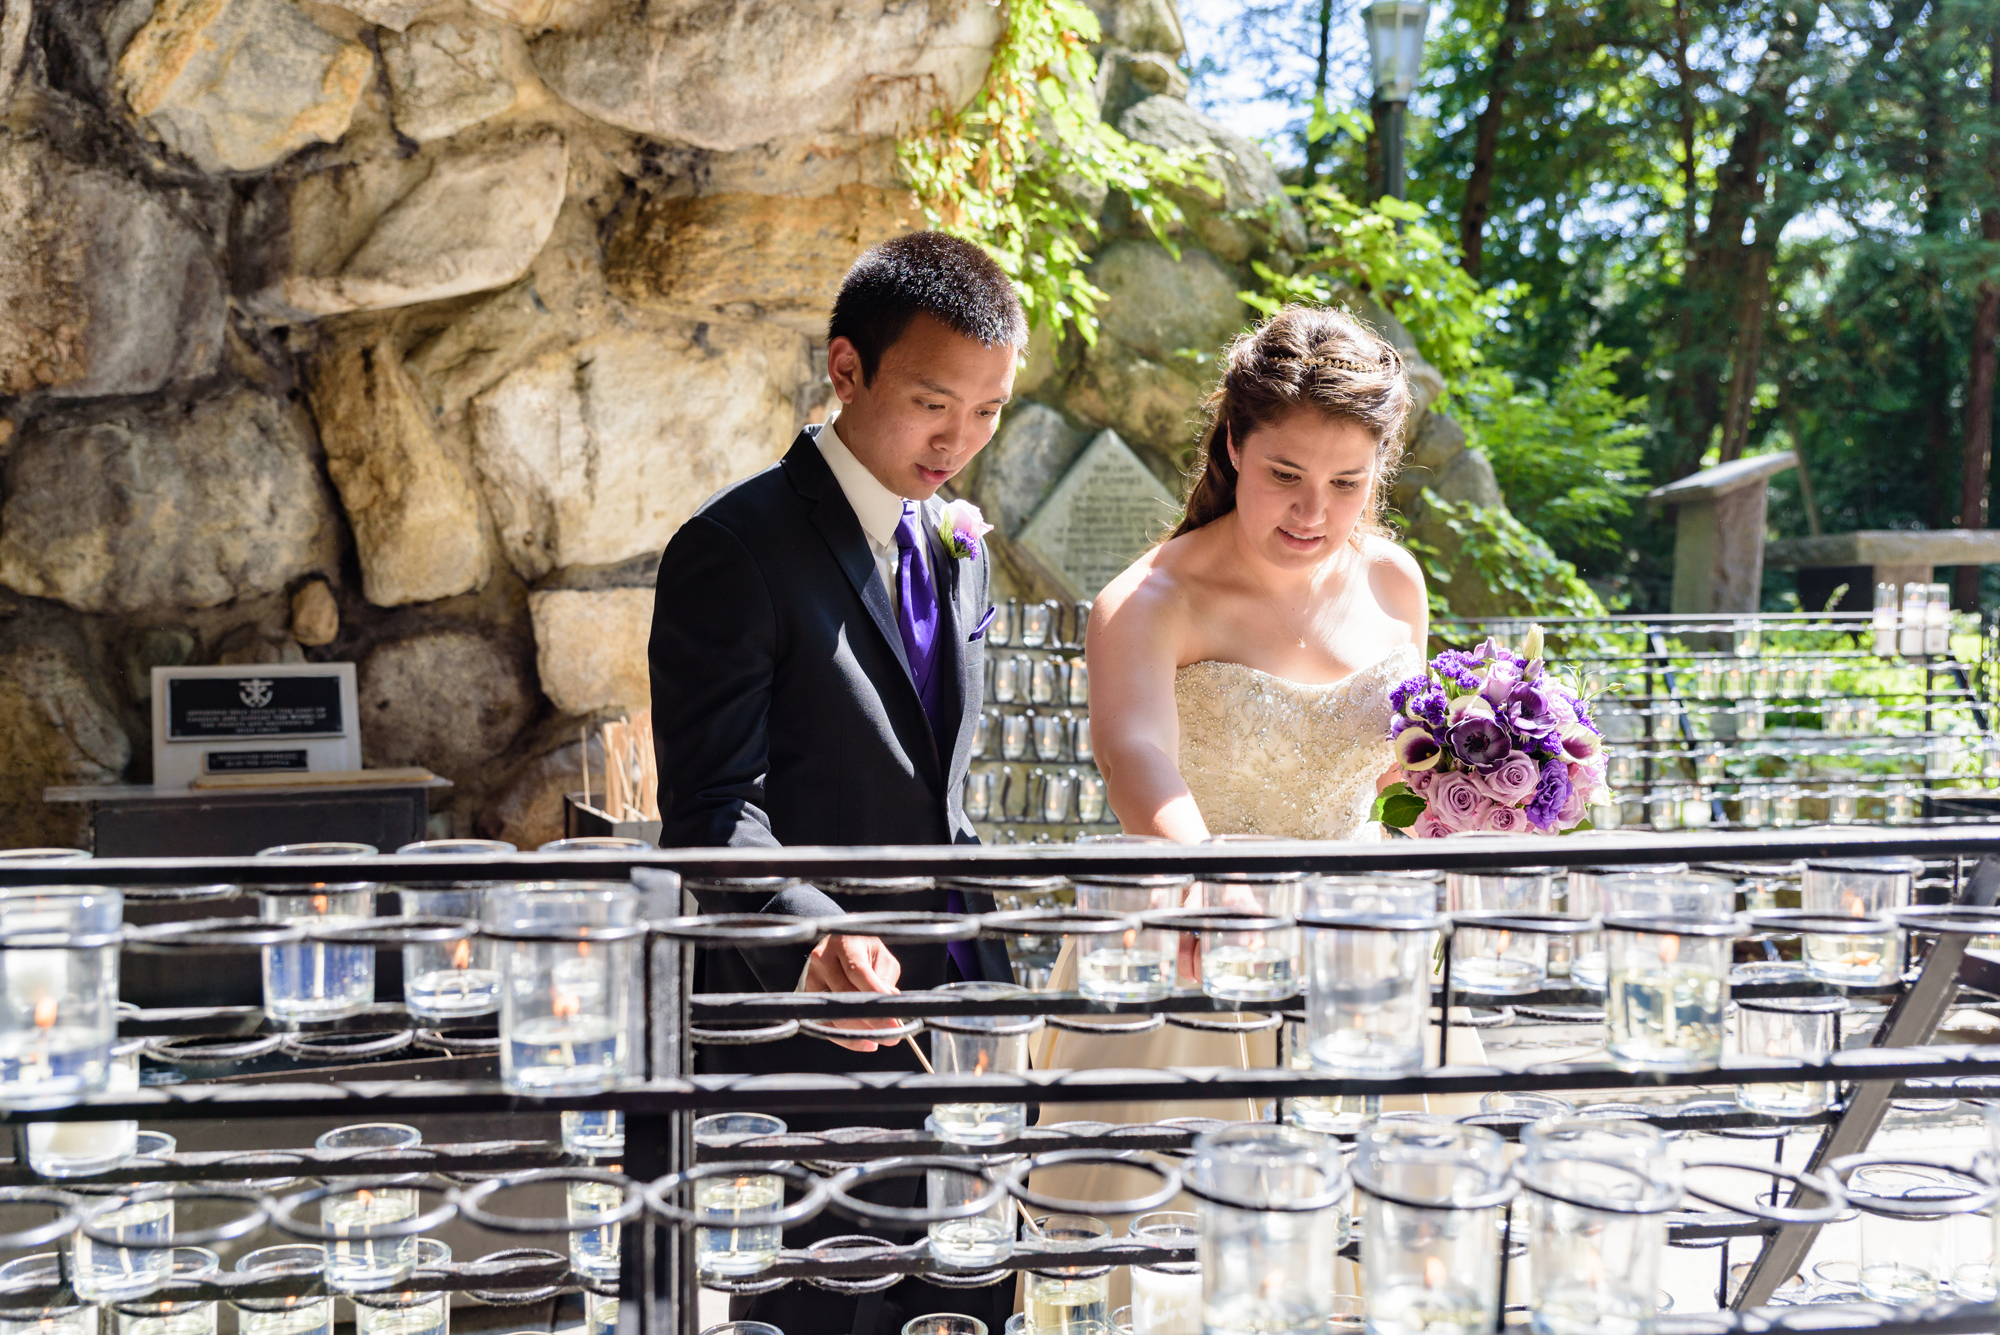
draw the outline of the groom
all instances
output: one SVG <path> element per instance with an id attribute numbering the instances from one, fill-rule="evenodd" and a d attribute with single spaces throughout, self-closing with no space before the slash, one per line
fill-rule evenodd
<path id="1" fill-rule="evenodd" d="M 846 275 L 829 320 L 828 373 L 842 406 L 835 421 L 805 428 L 780 463 L 717 493 L 673 536 L 661 560 L 650 654 L 663 847 L 976 843 L 960 801 L 982 690 L 990 574 L 984 544 L 946 541 L 938 492 L 989 442 L 1009 396 L 1027 324 L 1008 278 L 979 248 L 936 232 L 913 232 L 867 251 Z M 1004 945 L 987 941 L 889 948 L 870 936 L 828 936 L 816 947 L 703 950 L 695 974 L 697 992 L 894 992 L 965 980 L 1012 981 Z M 896 1309 L 972 1311 L 964 1303 L 1011 1287 L 943 1293 L 911 1280 L 862 1303 L 796 1284 L 731 1307 L 737 1316 L 772 1321 L 789 1335 L 900 1327 Z M 912 1047 L 864 1036 L 892 1022 L 853 1021 L 841 1047 L 817 1038 L 696 1049 L 701 1071 L 915 1071 Z M 767 897 L 695 887 L 701 911 L 823 916 L 877 909 L 990 911 L 989 896 L 936 891 L 848 897 L 806 884 Z M 853 1229 L 826 1215 L 787 1240 Z M 853 1120 L 789 1116 L 793 1131 Z M 917 1126 L 921 1114 L 875 1120 Z"/>

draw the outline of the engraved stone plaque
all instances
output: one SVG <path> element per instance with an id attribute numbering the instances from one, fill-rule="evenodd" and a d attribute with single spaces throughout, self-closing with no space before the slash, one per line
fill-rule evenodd
<path id="1" fill-rule="evenodd" d="M 1089 444 L 1017 536 L 1018 543 L 1053 575 L 1065 583 L 1072 599 L 1094 599 L 1106 584 L 1148 549 L 1178 516 L 1178 499 L 1115 433 L 1106 429 Z"/>

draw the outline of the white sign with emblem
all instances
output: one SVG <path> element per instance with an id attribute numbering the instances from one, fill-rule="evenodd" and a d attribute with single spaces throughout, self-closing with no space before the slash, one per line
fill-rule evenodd
<path id="1" fill-rule="evenodd" d="M 184 786 L 205 775 L 261 773 L 280 786 L 287 774 L 360 770 L 362 763 L 354 664 L 260 664 L 233 666 L 153 668 L 152 673 L 152 714 L 154 783 L 159 786 Z"/>

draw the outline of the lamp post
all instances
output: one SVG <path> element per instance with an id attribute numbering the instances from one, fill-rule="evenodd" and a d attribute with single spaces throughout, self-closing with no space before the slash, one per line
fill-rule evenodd
<path id="1" fill-rule="evenodd" d="M 1376 99 L 1384 108 L 1383 124 L 1377 128 L 1381 146 L 1383 193 L 1401 199 L 1406 197 L 1404 153 L 1406 107 L 1421 66 L 1424 39 L 1430 7 L 1426 0 L 1378 0 L 1363 11 Z"/>

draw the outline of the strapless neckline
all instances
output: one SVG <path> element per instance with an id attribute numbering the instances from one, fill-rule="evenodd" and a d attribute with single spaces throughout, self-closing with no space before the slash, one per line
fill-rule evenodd
<path id="1" fill-rule="evenodd" d="M 1415 645 L 1399 646 L 1371 664 L 1333 682 L 1321 683 L 1306 683 L 1245 664 L 1224 660 L 1200 660 L 1178 667 L 1176 675 L 1202 669 L 1222 670 L 1233 669 L 1303 692 L 1331 691 L 1351 685 L 1399 661 L 1415 650 Z"/>

